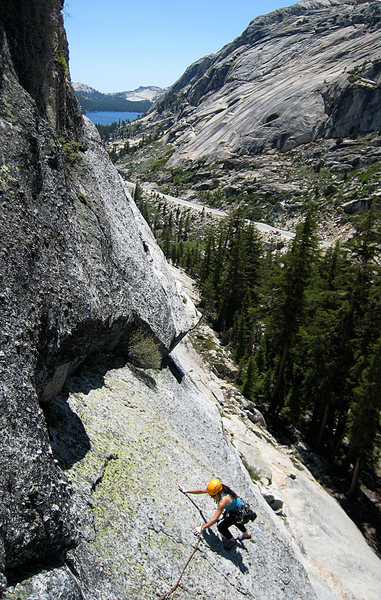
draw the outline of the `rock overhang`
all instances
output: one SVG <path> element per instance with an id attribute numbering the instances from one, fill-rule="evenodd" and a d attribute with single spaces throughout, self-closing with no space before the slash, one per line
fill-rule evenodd
<path id="1" fill-rule="evenodd" d="M 94 127 L 80 116 L 80 110 L 70 91 L 70 81 L 57 72 L 54 57 L 51 62 L 52 78 L 63 91 L 64 102 L 54 104 L 51 93 L 38 101 L 21 84 L 13 61 L 17 45 L 13 38 L 13 51 L 9 51 L 5 28 L 1 28 L 0 145 L 3 156 L 0 179 L 3 210 L 0 215 L 1 255 L 0 281 L 1 343 L 0 367 L 1 375 L 0 397 L 2 422 L 0 496 L 0 570 L 9 574 L 19 572 L 30 561 L 43 563 L 59 557 L 77 542 L 78 530 L 67 480 L 52 456 L 48 434 L 40 402 L 47 402 L 61 390 L 68 375 L 94 351 L 124 350 L 131 331 L 142 324 L 153 336 L 163 355 L 167 354 L 191 326 L 163 255 L 101 144 Z M 49 7 L 54 13 L 43 20 L 53 26 L 40 34 L 55 36 L 62 23 L 57 12 L 62 8 L 60 2 L 50 2 Z M 50 38 L 45 48 L 55 47 Z"/>

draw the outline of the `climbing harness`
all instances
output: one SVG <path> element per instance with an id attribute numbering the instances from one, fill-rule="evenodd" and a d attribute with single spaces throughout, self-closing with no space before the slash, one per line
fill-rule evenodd
<path id="1" fill-rule="evenodd" d="M 224 516 L 233 515 L 236 517 L 236 522 L 245 525 L 250 521 L 254 521 L 257 517 L 257 515 L 253 509 L 252 509 L 247 501 L 243 500 L 241 506 L 236 509 L 232 511 L 225 510 Z"/>
<path id="2" fill-rule="evenodd" d="M 192 552 L 184 566 L 182 571 L 175 585 L 166 593 L 159 598 L 159 600 L 166 600 L 178 587 L 185 571 L 187 567 L 197 550 L 202 536 L 202 530 L 197 536 L 197 542 Z M 242 505 L 236 512 L 240 511 L 239 516 L 241 522 L 246 523 L 250 520 L 252 521 L 257 517 L 256 513 L 252 510 L 247 502 L 243 501 Z M 205 522 L 206 521 L 202 513 L 197 505 L 189 496 L 186 492 L 182 491 L 182 492 L 196 507 L 200 512 Z M 209 485 L 213 483 L 214 487 L 218 487 L 218 483 L 222 486 L 219 480 L 212 480 Z"/>
<path id="3" fill-rule="evenodd" d="M 179 578 L 174 586 L 166 593 L 162 596 L 161 596 L 159 600 L 164 600 L 168 598 L 177 588 L 179 585 L 186 568 L 194 555 L 196 552 L 198 548 L 202 534 L 202 532 L 201 531 L 198 535 L 197 543 L 187 561 L 181 573 Z"/>

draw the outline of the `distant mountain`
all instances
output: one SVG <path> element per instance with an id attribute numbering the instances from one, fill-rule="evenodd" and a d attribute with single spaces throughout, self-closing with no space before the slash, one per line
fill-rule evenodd
<path id="1" fill-rule="evenodd" d="M 154 102 L 164 93 L 165 89 L 159 88 L 161 87 L 151 86 L 146 87 L 142 86 L 132 91 L 121 92 L 116 95 L 124 96 L 126 100 L 135 101 L 139 101 L 148 100 Z"/>
<path id="2" fill-rule="evenodd" d="M 165 90 L 156 86 L 140 87 L 136 90 L 111 93 L 102 93 L 87 85 L 82 83 L 74 83 L 73 86 L 77 97 L 81 105 L 83 112 L 104 111 L 118 111 L 139 112 L 143 113 L 147 112 L 157 98 L 161 96 Z"/>
<path id="3" fill-rule="evenodd" d="M 211 162 L 238 154 L 253 155 L 272 149 L 286 151 L 321 138 L 339 138 L 355 131 L 361 134 L 378 130 L 381 124 L 381 2 L 364 0 L 304 0 L 291 6 L 254 19 L 242 35 L 216 53 L 201 59 L 189 67 L 180 79 L 159 99 L 150 115 L 151 120 L 167 130 L 167 139 L 174 144 L 176 152 L 171 159 L 171 165 L 184 158 L 195 160 L 208 156 Z"/>

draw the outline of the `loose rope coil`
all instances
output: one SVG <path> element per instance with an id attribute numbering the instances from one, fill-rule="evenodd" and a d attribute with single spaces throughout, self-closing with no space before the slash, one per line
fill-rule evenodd
<path id="1" fill-rule="evenodd" d="M 161 596 L 159 600 L 165 600 L 176 590 L 179 585 L 185 571 L 192 558 L 196 552 L 198 548 L 201 539 L 202 533 L 201 531 L 198 535 L 197 543 L 187 561 L 181 573 L 179 578 L 174 586 L 168 592 Z"/>

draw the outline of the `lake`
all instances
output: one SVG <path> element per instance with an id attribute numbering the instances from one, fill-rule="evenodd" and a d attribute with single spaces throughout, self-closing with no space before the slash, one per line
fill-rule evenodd
<path id="1" fill-rule="evenodd" d="M 109 125 L 114 122 L 125 121 L 131 121 L 137 118 L 137 117 L 143 113 L 133 112 L 101 111 L 93 112 L 85 113 L 85 116 L 89 118 L 94 124 Z"/>

